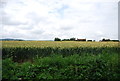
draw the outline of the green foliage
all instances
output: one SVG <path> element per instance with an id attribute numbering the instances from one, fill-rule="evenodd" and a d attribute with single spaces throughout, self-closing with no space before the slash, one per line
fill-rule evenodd
<path id="1" fill-rule="evenodd" d="M 120 49 L 120 48 L 114 47 L 99 47 L 101 48 L 93 47 L 95 48 L 87 47 L 82 47 L 66 48 L 53 48 L 49 47 L 43 48 L 24 47 L 8 48 L 4 48 L 6 47 L 2 48 L 2 53 L 3 53 L 2 57 L 3 59 L 11 57 L 13 58 L 13 61 L 17 62 L 32 61 L 34 58 L 39 57 L 46 57 L 54 54 L 58 54 L 63 56 L 64 57 L 69 56 L 75 54 L 81 55 L 89 53 L 93 55 L 107 53 L 112 53 L 110 52 L 118 53 Z"/>
<path id="2" fill-rule="evenodd" d="M 3 79 L 10 79 L 14 80 L 19 79 L 25 80 L 23 79 L 31 79 L 29 80 L 38 79 L 72 79 L 87 80 L 104 80 L 109 81 L 118 79 L 118 75 L 117 71 L 119 71 L 119 69 L 115 67 L 119 66 L 116 64 L 118 60 L 117 57 L 117 53 L 111 53 L 110 55 L 106 53 L 107 54 L 100 54 L 94 55 L 90 54 L 82 55 L 74 54 L 70 56 L 64 57 L 61 55 L 54 54 L 50 56 L 46 57 L 35 58 L 33 63 L 27 62 L 25 62 L 21 64 L 16 63 L 11 60 L 13 59 L 7 59 L 3 60 Z"/>
<path id="3" fill-rule="evenodd" d="M 17 64 L 12 61 L 11 58 L 8 58 L 2 61 L 3 64 L 2 67 L 3 68 L 2 71 L 2 76 L 3 74 L 2 78 L 5 79 L 17 79 L 16 75 L 15 75 L 17 71 L 15 70 L 18 69 L 17 66 Z M 14 76 L 13 77 L 13 75 L 14 75 Z"/>
<path id="4" fill-rule="evenodd" d="M 75 41 L 75 38 L 70 38 L 70 41 Z"/>
<path id="5" fill-rule="evenodd" d="M 54 41 L 61 41 L 61 39 L 59 38 L 55 38 Z"/>
<path id="6" fill-rule="evenodd" d="M 70 41 L 70 39 L 64 39 L 61 41 Z"/>
<path id="7" fill-rule="evenodd" d="M 118 80 L 118 77 L 120 77 L 120 73 L 119 75 L 120 70 L 119 68 L 120 66 L 118 57 L 119 57 L 118 53 L 120 49 L 119 47 L 113 45 L 113 43 L 110 44 L 112 45 L 104 46 L 105 45 L 103 41 L 100 47 L 94 42 L 95 43 L 91 43 L 89 42 L 88 44 L 83 42 L 79 43 L 74 42 L 74 44 L 73 45 L 70 41 L 64 42 L 66 41 L 57 41 L 59 42 L 54 42 L 56 46 L 50 47 L 51 46 L 42 46 L 44 47 L 36 46 L 19 46 L 18 43 L 15 47 L 11 47 L 7 46 L 2 48 L 2 57 L 3 59 L 2 64 L 3 68 L 2 73 L 2 77 L 3 79 L 16 80 L 31 80 L 31 81 L 35 79 L 43 80 L 46 79 L 67 79 L 71 80 L 76 79 L 81 81 L 90 80 L 99 81 L 97 80 L 113 81 Z M 20 44 L 27 44 L 24 42 Z M 61 46 L 63 47 L 57 47 L 57 45 Z M 9 46 L 9 44 L 11 42 L 7 42 Z M 30 41 L 29 45 L 31 44 L 32 45 Z M 45 45 L 46 43 L 49 45 L 46 41 Z M 78 46 L 78 44 L 80 45 L 82 46 Z M 32 42 L 32 43 L 36 44 L 33 42 Z M 43 45 L 42 44 L 38 44 L 41 45 Z"/>

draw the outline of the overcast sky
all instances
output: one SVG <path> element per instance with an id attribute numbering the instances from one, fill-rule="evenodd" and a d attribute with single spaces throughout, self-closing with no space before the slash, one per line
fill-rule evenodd
<path id="1" fill-rule="evenodd" d="M 0 34 L 2 34 L 2 37 L 0 38 L 15 38 L 31 40 L 52 40 L 56 37 L 58 37 L 62 39 L 67 38 L 75 37 L 76 38 L 82 38 L 99 40 L 103 38 L 118 39 L 118 1 L 120 0 L 1 0 L 0 5 L 0 14 L 2 18 L 1 21 L 2 21 L 0 24 L 2 24 L 2 30 Z"/>

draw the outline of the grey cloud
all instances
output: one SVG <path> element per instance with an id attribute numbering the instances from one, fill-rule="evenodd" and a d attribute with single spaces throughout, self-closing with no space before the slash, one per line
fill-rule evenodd
<path id="1" fill-rule="evenodd" d="M 25 35 L 21 33 L 17 32 L 5 32 L 7 33 L 3 33 L 2 37 L 5 38 L 24 38 Z"/>
<path id="2" fill-rule="evenodd" d="M 42 30 L 38 29 L 39 30 L 32 30 L 30 33 L 38 35 L 39 34 L 40 35 L 44 33 L 46 31 Z"/>
<path id="3" fill-rule="evenodd" d="M 12 30 L 11 32 L 5 31 L 4 32 L 2 36 L 2 38 L 16 38 L 23 39 L 32 40 L 36 39 L 34 40 L 38 39 L 42 39 L 41 38 L 43 35 L 43 31 L 37 31 L 37 32 L 29 30 L 24 30 L 26 33 L 23 33 L 21 32 L 22 30 L 16 31 Z M 5 34 L 5 32 L 6 32 L 6 33 Z"/>
<path id="4" fill-rule="evenodd" d="M 59 30 L 67 31 L 68 29 L 68 31 L 73 29 L 73 27 L 71 26 L 63 26 L 59 28 L 61 29 Z"/>
<path id="5" fill-rule="evenodd" d="M 2 18 L 2 22 L 1 20 L 3 26 L 4 25 L 11 25 L 15 26 L 18 25 L 23 25 L 28 24 L 26 22 L 22 22 L 14 20 L 13 18 L 3 11 L 2 13 L 1 11 Z"/>
<path id="6" fill-rule="evenodd" d="M 43 17 L 38 14 L 34 12 L 29 12 L 31 13 L 28 13 L 26 17 L 31 20 L 32 20 L 32 24 L 34 25 L 38 25 L 37 24 L 45 22 L 46 23 L 51 23 L 47 20 L 48 18 L 47 17 Z"/>
<path id="7" fill-rule="evenodd" d="M 41 39 L 52 40 L 56 37 L 55 36 L 54 34 L 43 34 L 42 36 L 41 34 Z"/>
<path id="8" fill-rule="evenodd" d="M 41 20 L 44 18 L 40 18 L 36 13 L 32 12 L 30 14 L 29 12 L 26 16 L 27 18 L 33 21 L 32 23 L 36 24 L 40 22 L 40 20 Z"/>
<path id="9" fill-rule="evenodd" d="M 82 23 L 90 23 L 94 21 L 90 19 L 82 19 L 84 20 L 80 20 L 77 22 Z"/>
<path id="10" fill-rule="evenodd" d="M 10 25 L 14 26 L 21 25 L 25 25 L 26 23 L 21 22 L 13 21 L 8 18 L 3 18 L 2 20 L 2 24 L 5 25 Z"/>
<path id="11" fill-rule="evenodd" d="M 2 8 L 6 5 L 7 1 L 8 0 L 1 0 L 0 3 L 0 8 Z"/>
<path id="12" fill-rule="evenodd" d="M 74 1 L 73 4 L 70 3 L 71 5 L 69 5 L 69 3 L 68 3 L 64 5 L 64 1 L 60 1 L 60 2 L 56 3 L 56 0 L 53 1 L 50 1 L 50 3 L 48 3 L 48 0 L 47 1 L 45 0 L 38 1 L 38 0 L 35 1 L 33 0 L 33 1 L 35 4 L 32 5 L 32 7 L 31 7 L 31 3 L 29 3 L 29 1 L 24 1 L 24 0 L 12 0 L 7 5 L 7 7 L 4 8 L 7 10 L 9 9 L 10 6 L 11 12 L 7 12 L 6 14 L 5 12 L 1 13 L 3 17 L 2 17 L 2 24 L 3 24 L 3 27 L 6 27 L 5 29 L 10 33 L 6 34 L 7 32 L 4 31 L 3 37 L 15 37 L 16 38 L 17 37 L 25 38 L 25 39 L 53 39 L 55 36 L 62 37 L 85 37 L 86 36 L 87 38 L 92 38 L 92 39 L 100 39 L 102 37 L 116 38 L 114 36 L 117 35 L 115 34 L 117 29 L 116 21 L 117 22 L 117 8 L 116 7 L 115 4 L 112 3 L 104 3 L 104 2 L 99 3 L 93 3 L 92 1 L 91 3 L 87 3 L 88 4 L 88 7 L 87 7 L 87 5 L 85 7 L 84 4 L 87 4 L 85 3 L 83 4 L 82 3 L 74 4 Z M 22 20 L 19 21 L 19 18 L 18 21 L 15 21 L 15 19 L 13 19 L 14 18 L 14 14 L 13 17 L 9 14 L 14 13 L 15 10 L 15 13 L 17 13 L 17 11 L 16 10 L 18 10 L 18 12 L 23 12 L 23 19 L 24 19 L 24 17 L 27 19 L 26 22 L 21 22 Z M 48 9 L 45 12 L 46 15 L 44 15 L 44 10 L 43 10 L 43 13 L 41 15 L 39 9 L 35 9 L 35 11 L 33 9 L 31 10 L 28 8 L 31 7 L 36 8 L 35 3 L 39 3 L 40 5 L 45 5 L 43 7 L 46 7 Z M 97 30 L 99 30 L 104 33 L 96 33 Z M 23 10 L 21 10 L 22 8 L 29 9 L 24 12 L 24 9 Z M 19 5 L 19 6 L 22 6 L 22 8 L 16 7 L 15 9 L 14 7 Z M 18 29 L 19 30 L 19 32 L 14 31 L 15 29 Z M 11 30 L 7 30 L 7 27 L 11 28 Z M 4 5 L 6 5 L 6 3 L 5 2 L 3 2 Z M 89 9 L 89 5 L 90 5 L 91 9 Z M 81 8 L 80 5 L 84 6 Z M 68 7 L 66 6 L 65 5 L 69 5 Z M 40 8 L 42 13 L 42 9 Z M 71 5 L 74 7 L 72 8 Z M 13 4 L 14 6 L 11 6 Z M 25 7 L 26 5 L 27 7 Z M 18 16 L 15 16 L 18 17 Z M 48 11 L 48 13 L 47 12 Z"/>
<path id="13" fill-rule="evenodd" d="M 18 28 L 16 29 L 24 30 L 28 30 L 28 31 L 33 29 L 34 28 L 32 24 L 24 24 L 20 25 L 12 26 Z"/>
<path id="14" fill-rule="evenodd" d="M 38 30 L 38 31 L 35 30 L 33 31 L 28 32 L 29 36 L 25 35 L 27 36 L 23 36 L 27 39 L 36 40 L 46 40 L 44 39 L 48 40 L 52 39 L 56 36 L 53 35 L 55 34 L 47 33 L 46 32 L 42 30 Z"/>

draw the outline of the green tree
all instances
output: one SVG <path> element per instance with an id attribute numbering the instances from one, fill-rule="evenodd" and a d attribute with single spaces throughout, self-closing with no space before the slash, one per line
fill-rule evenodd
<path id="1" fill-rule="evenodd" d="M 70 38 L 70 41 L 75 41 L 75 38 Z"/>
<path id="2" fill-rule="evenodd" d="M 55 38 L 54 41 L 61 41 L 61 39 L 59 38 Z"/>

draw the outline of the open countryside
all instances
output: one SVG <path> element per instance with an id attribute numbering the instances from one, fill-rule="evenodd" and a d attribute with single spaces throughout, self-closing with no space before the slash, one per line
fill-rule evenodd
<path id="1" fill-rule="evenodd" d="M 118 42 L 91 42 L 71 41 L 2 41 L 3 46 L 2 50 L 3 56 L 2 54 L 3 62 L 3 79 L 20 80 L 30 79 L 31 80 L 37 79 L 41 80 L 48 79 L 69 79 L 88 80 L 107 80 L 109 81 L 114 80 L 118 80 L 119 74 L 118 72 L 120 71 L 118 68 L 120 66 L 118 63 L 118 53 L 120 49 L 118 45 L 120 43 Z"/>
<path id="2" fill-rule="evenodd" d="M 120 58 L 119 54 L 120 50 L 120 37 L 118 29 L 120 17 L 117 16 L 120 14 L 120 7 L 119 0 L 0 0 L 0 12 L 1 18 L 0 40 L 1 44 L 0 50 L 1 54 L 0 69 L 0 80 L 2 77 L 2 80 L 14 81 L 44 81 L 48 80 L 61 81 L 63 80 L 68 81 L 120 81 Z"/>

